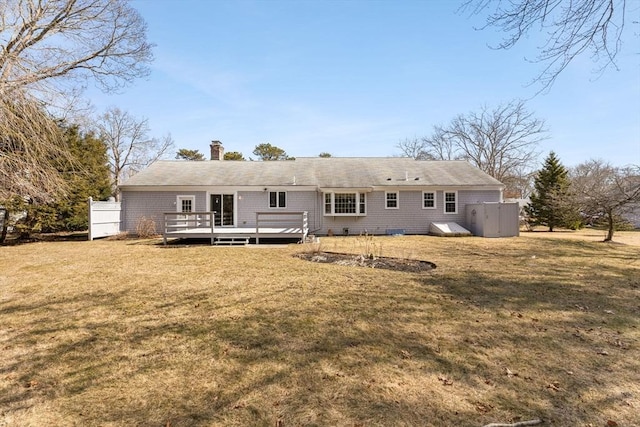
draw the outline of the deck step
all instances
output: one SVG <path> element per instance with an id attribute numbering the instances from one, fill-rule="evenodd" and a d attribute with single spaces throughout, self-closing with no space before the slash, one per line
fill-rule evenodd
<path id="1" fill-rule="evenodd" d="M 246 236 L 219 236 L 214 238 L 214 245 L 248 245 L 250 237 Z"/>

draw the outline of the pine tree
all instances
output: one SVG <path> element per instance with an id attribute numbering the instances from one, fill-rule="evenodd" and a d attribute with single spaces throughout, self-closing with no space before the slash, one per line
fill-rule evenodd
<path id="1" fill-rule="evenodd" d="M 110 179 L 106 149 L 106 145 L 91 133 L 81 133 L 77 125 L 67 126 L 62 126 L 66 148 L 73 159 L 73 163 L 61 159 L 57 165 L 58 171 L 67 183 L 67 190 L 65 194 L 45 203 L 36 203 L 31 198 L 17 197 L 11 199 L 10 204 L 15 211 L 23 211 L 27 213 L 26 217 L 15 227 L 25 237 L 34 232 L 50 232 L 86 230 L 88 226 L 88 197 L 103 201 L 111 195 Z"/>
<path id="2" fill-rule="evenodd" d="M 192 161 L 204 161 L 205 159 L 204 155 L 197 150 L 188 149 L 182 148 L 177 151 L 176 155 L 176 159 Z"/>
<path id="3" fill-rule="evenodd" d="M 78 164 L 75 168 L 63 170 L 63 174 L 69 179 L 70 189 L 68 196 L 57 202 L 61 221 L 57 224 L 59 229 L 69 231 L 86 230 L 88 226 L 88 198 L 91 197 L 95 200 L 106 200 L 112 193 L 106 144 L 93 133 L 83 133 L 76 125 L 65 128 L 65 134 L 70 151 L 77 160 Z"/>
<path id="4" fill-rule="evenodd" d="M 543 168 L 537 172 L 534 183 L 534 190 L 530 197 L 530 203 L 524 208 L 529 218 L 529 223 L 533 225 L 543 225 L 549 227 L 549 231 L 553 231 L 555 227 L 566 226 L 573 226 L 570 222 L 574 221 L 576 216 L 572 207 L 569 189 L 568 171 L 560 162 L 552 150 L 545 160 Z"/>

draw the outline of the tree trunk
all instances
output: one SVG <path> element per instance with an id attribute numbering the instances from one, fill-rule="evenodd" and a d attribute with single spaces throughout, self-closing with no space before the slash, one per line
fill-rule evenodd
<path id="1" fill-rule="evenodd" d="M 612 241 L 614 233 L 614 221 L 613 212 L 607 212 L 607 222 L 608 228 L 607 235 L 604 241 L 607 242 Z"/>
<path id="2" fill-rule="evenodd" d="M 4 243 L 5 242 L 8 229 L 8 223 L 9 213 L 7 209 L 3 208 L 4 209 L 0 209 L 0 217 L 2 217 L 2 227 L 0 231 L 0 245 Z"/>

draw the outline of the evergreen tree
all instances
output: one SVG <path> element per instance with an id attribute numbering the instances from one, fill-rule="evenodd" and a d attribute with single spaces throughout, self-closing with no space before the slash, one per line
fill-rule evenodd
<path id="1" fill-rule="evenodd" d="M 282 149 L 269 143 L 263 143 L 256 146 L 253 152 L 254 155 L 258 156 L 259 160 L 266 161 L 289 160 L 294 160 L 294 158 L 287 155 L 287 153 Z"/>
<path id="2" fill-rule="evenodd" d="M 176 155 L 176 159 L 186 160 L 191 161 L 204 161 L 205 159 L 204 155 L 197 150 L 188 149 L 182 148 L 177 151 Z"/>
<path id="3" fill-rule="evenodd" d="M 233 151 L 231 152 L 225 152 L 223 158 L 224 160 L 241 161 L 245 161 L 245 159 L 242 153 L 237 151 Z"/>
<path id="4" fill-rule="evenodd" d="M 569 188 L 568 170 L 560 163 L 553 150 L 545 160 L 543 168 L 536 173 L 534 184 L 534 190 L 530 197 L 530 203 L 524 208 L 529 218 L 529 223 L 533 225 L 543 225 L 548 227 L 549 231 L 553 231 L 555 227 L 566 226 L 575 226 L 570 222 L 574 222 L 577 214 L 572 206 Z"/>
<path id="5" fill-rule="evenodd" d="M 65 194 L 45 203 L 38 203 L 31 198 L 19 197 L 12 198 L 9 203 L 13 211 L 26 212 L 26 217 L 15 226 L 24 238 L 33 232 L 79 231 L 88 229 L 88 198 L 92 196 L 96 200 L 103 200 L 109 197 L 111 193 L 110 176 L 109 172 L 106 145 L 91 133 L 83 134 L 79 131 L 79 126 L 63 127 L 65 147 L 73 158 L 72 162 L 62 160 L 58 162 L 57 167 L 59 172 L 67 184 L 67 190 Z"/>
<path id="6" fill-rule="evenodd" d="M 81 133 L 78 126 L 71 126 L 64 131 L 71 153 L 76 158 L 79 165 L 77 168 L 63 170 L 63 174 L 69 179 L 70 189 L 68 196 L 58 202 L 58 209 L 61 220 L 58 225 L 61 230 L 72 231 L 88 229 L 88 198 L 91 197 L 95 200 L 105 200 L 111 196 L 111 182 L 108 161 L 106 144 L 93 133 Z"/>

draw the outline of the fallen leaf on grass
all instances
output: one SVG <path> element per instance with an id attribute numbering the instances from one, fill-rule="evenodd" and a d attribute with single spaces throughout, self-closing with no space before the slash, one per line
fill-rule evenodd
<path id="1" fill-rule="evenodd" d="M 517 377 L 518 375 L 518 373 L 516 373 L 512 372 L 509 368 L 505 368 L 505 372 L 508 377 Z"/>
<path id="2" fill-rule="evenodd" d="M 560 391 L 559 383 L 557 382 L 552 382 L 554 383 L 550 383 L 545 387 L 547 388 L 556 391 Z"/>
<path id="3" fill-rule="evenodd" d="M 491 411 L 494 407 L 493 406 L 489 404 L 485 404 L 480 402 L 476 402 L 475 404 L 475 408 L 478 412 L 483 413 L 487 413 Z"/>
<path id="4" fill-rule="evenodd" d="M 452 385 L 453 383 L 453 381 L 446 377 L 439 376 L 438 379 L 439 380 L 444 384 L 442 385 Z"/>

